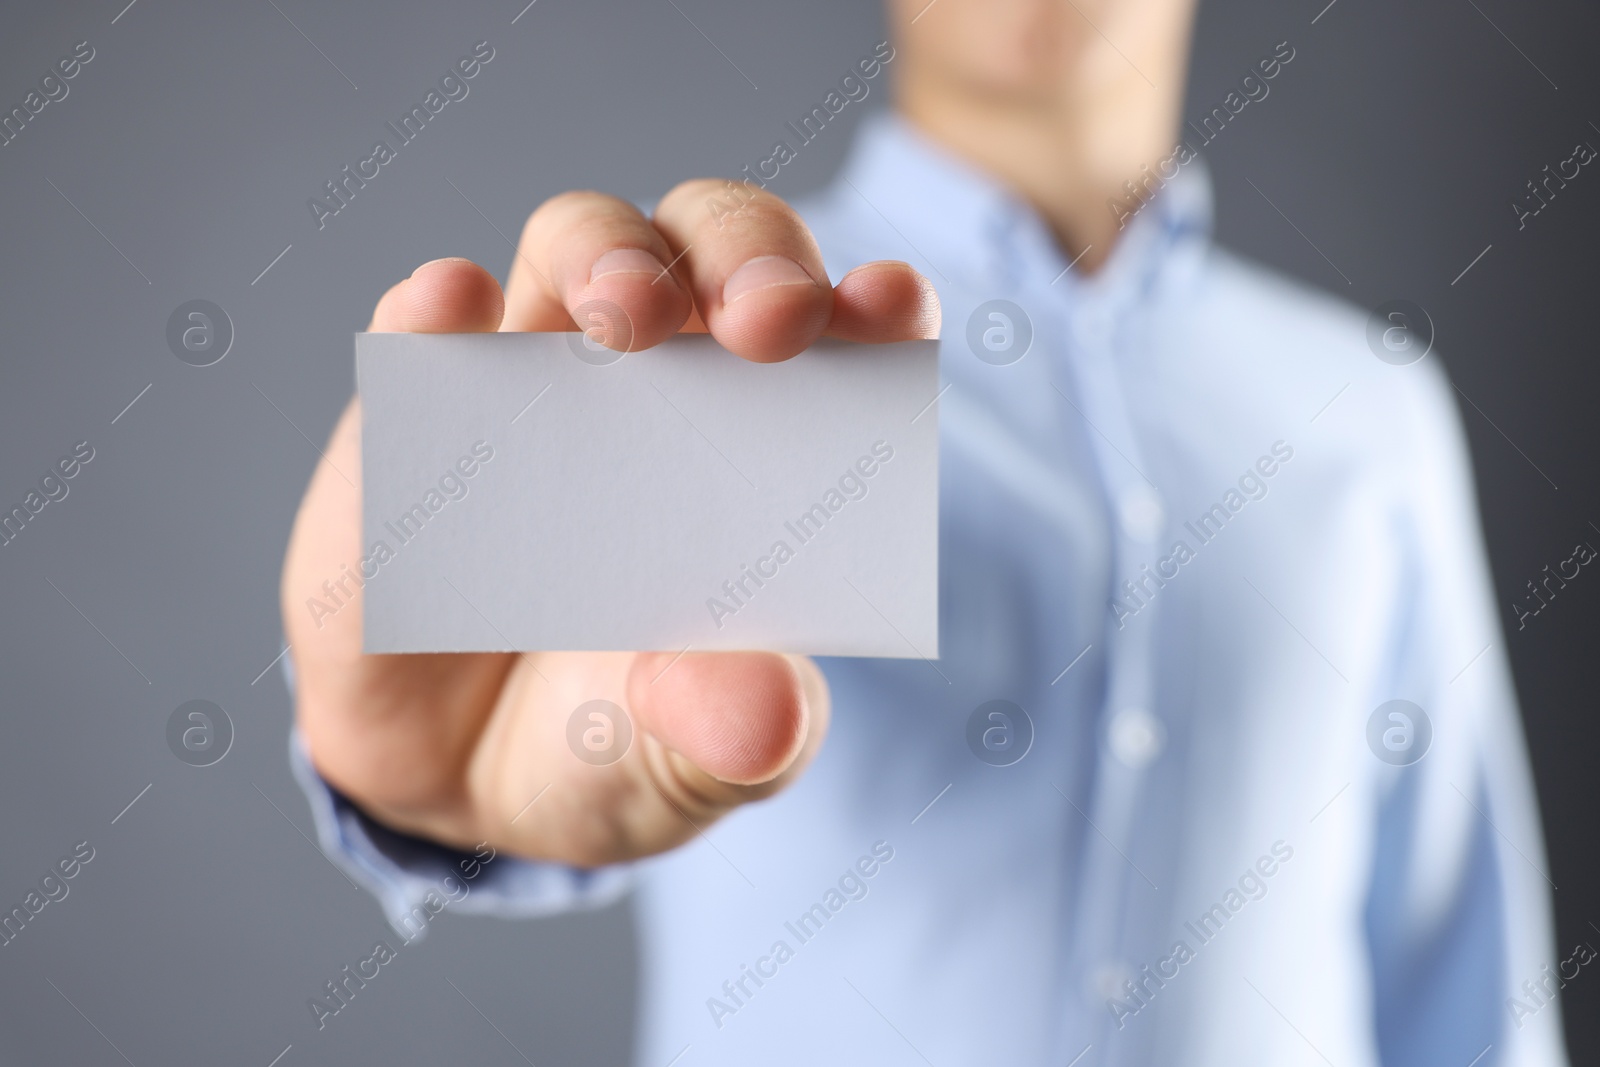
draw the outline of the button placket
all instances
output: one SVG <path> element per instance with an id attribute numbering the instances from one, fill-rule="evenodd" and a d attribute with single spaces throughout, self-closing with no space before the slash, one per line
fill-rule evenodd
<path id="1" fill-rule="evenodd" d="M 1153 702 L 1153 646 L 1158 598 L 1149 598 L 1134 618 L 1105 617 L 1106 693 L 1099 715 L 1099 758 L 1093 789 L 1082 815 L 1092 824 L 1083 852 L 1082 890 L 1072 917 L 1072 966 L 1090 987 L 1129 953 L 1119 934 L 1130 927 L 1127 910 L 1158 887 L 1138 868 L 1131 834 L 1148 769 L 1158 760 L 1167 738 L 1163 725 L 1149 709 Z M 1085 294 L 1095 304 L 1078 309 L 1069 320 L 1069 337 L 1076 342 L 1073 358 L 1062 361 L 1072 375 L 1077 410 L 1067 416 L 1084 418 L 1108 510 L 1113 537 L 1112 596 L 1121 595 L 1122 578 L 1135 576 L 1166 528 L 1166 508 L 1160 492 L 1149 484 L 1115 359 L 1116 326 L 1114 309 L 1103 293 Z M 1102 999 L 1083 1020 L 1100 1034 L 1111 1021 Z"/>

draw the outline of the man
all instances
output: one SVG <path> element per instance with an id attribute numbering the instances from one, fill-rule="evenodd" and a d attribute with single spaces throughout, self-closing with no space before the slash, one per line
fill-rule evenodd
<path id="1" fill-rule="evenodd" d="M 1560 1064 L 1540 834 L 1454 407 L 1436 359 L 1399 367 L 1368 350 L 1367 316 L 1213 248 L 1204 162 L 1177 148 L 1191 0 L 891 0 L 892 44 L 872 56 L 897 82 L 896 115 L 869 121 L 839 183 L 798 213 L 756 186 L 691 181 L 667 193 L 651 216 L 595 192 L 556 196 L 529 219 L 505 289 L 465 260 L 432 261 L 380 299 L 374 331 L 572 330 L 576 310 L 609 300 L 631 324 L 597 331 L 635 350 L 701 328 L 740 358 L 781 361 L 823 335 L 873 343 L 941 335 L 941 659 L 813 661 L 768 653 L 569 653 L 361 656 L 360 603 L 313 623 L 304 601 L 361 553 L 357 475 L 359 408 L 351 403 L 306 494 L 284 569 L 283 601 L 297 678 L 297 760 L 327 846 L 399 918 L 481 841 L 499 851 L 460 908 L 532 916 L 636 894 L 644 952 L 639 1064 L 732 1063 L 1137 1064 Z M 625 759 L 603 768 L 575 759 L 563 736 L 572 710 L 599 697 L 626 707 L 637 736 Z M 1252 85 L 1293 76 L 1293 43 L 1264 40 Z"/>

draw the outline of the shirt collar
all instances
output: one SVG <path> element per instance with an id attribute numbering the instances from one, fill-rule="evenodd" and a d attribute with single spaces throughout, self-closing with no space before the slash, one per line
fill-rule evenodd
<path id="1" fill-rule="evenodd" d="M 1202 159 L 1191 158 L 1126 225 L 1110 257 L 1092 277 L 1072 271 L 1039 213 L 988 174 L 932 141 L 892 112 L 878 112 L 864 119 L 841 175 L 853 190 L 840 192 L 889 222 L 939 277 L 976 286 L 1045 287 L 1071 301 L 1091 297 L 1122 303 L 1143 294 L 1171 267 L 1194 257 L 1174 254 L 1209 242 L 1212 222 L 1212 184 Z"/>

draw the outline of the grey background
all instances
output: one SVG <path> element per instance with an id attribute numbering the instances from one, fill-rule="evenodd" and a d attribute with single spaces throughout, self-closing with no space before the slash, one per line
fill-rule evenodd
<path id="1" fill-rule="evenodd" d="M 56 459 L 87 438 L 97 457 L 0 557 L 0 660 L 5 730 L 0 736 L 0 901 L 9 909 L 78 840 L 92 842 L 96 858 L 0 956 L 0 1062 L 19 1063 L 269 1062 L 292 1043 L 283 1063 L 522 1061 L 507 1041 L 537 1064 L 614 1064 L 626 1058 L 633 996 L 630 930 L 623 910 L 535 924 L 446 918 L 318 1034 L 305 1000 L 386 932 L 378 911 L 308 844 L 309 814 L 285 767 L 289 699 L 276 670 L 256 679 L 281 648 L 275 583 L 290 520 L 320 444 L 351 388 L 351 341 L 381 290 L 429 257 L 465 254 L 504 274 L 510 235 L 544 196 L 583 185 L 648 200 L 685 176 L 732 172 L 764 155 L 782 126 L 882 35 L 876 5 L 855 0 L 597 4 L 540 0 L 514 24 L 521 2 L 349 5 L 117 1 L 6 9 L 0 45 L 0 105 L 9 110 L 73 43 L 88 38 L 98 55 L 0 158 L 0 502 L 16 503 Z M 1220 0 L 1202 9 L 1187 114 L 1209 110 L 1255 59 L 1286 38 L 1299 54 L 1263 100 L 1210 147 L 1222 240 L 1368 307 L 1402 296 L 1428 308 L 1464 404 L 1551 847 L 1562 948 L 1600 934 L 1600 873 L 1594 858 L 1593 684 L 1600 578 L 1582 577 L 1520 633 L 1508 608 L 1527 582 L 1597 532 L 1592 307 L 1600 176 L 1586 171 L 1520 233 L 1508 204 L 1526 182 L 1584 138 L 1598 143 L 1592 6 L 1475 0 L 1293 2 Z M 497 52 L 470 90 L 319 233 L 304 203 L 481 38 Z M 238 332 L 231 354 L 213 368 L 184 366 L 165 347 L 167 314 L 197 296 L 225 306 Z M 195 697 L 221 703 L 237 731 L 231 753 L 211 768 L 185 766 L 165 746 L 168 714 Z M 1565 994 L 1575 1062 L 1600 1054 L 1600 979 L 1584 971 Z M 774 191 L 798 194 L 824 181 L 848 146 L 839 129 L 786 167 Z"/>

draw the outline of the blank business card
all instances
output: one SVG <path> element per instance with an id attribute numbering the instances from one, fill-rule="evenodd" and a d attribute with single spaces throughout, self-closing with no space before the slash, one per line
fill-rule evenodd
<path id="1" fill-rule="evenodd" d="M 622 355 L 586 346 L 582 334 L 499 333 L 466 335 L 359 334 L 355 345 L 362 406 L 364 643 L 367 652 L 748 649 L 844 656 L 937 657 L 937 341 L 866 345 L 825 340 L 782 364 L 757 364 L 735 357 L 707 335 L 682 335 L 647 351 Z"/>

